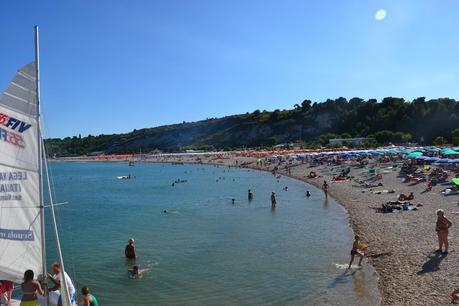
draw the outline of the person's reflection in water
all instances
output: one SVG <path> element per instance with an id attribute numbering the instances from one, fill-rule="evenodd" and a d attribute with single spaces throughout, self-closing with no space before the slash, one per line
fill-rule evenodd
<path id="1" fill-rule="evenodd" d="M 323 207 L 324 209 L 328 209 L 328 197 L 326 197 L 324 198 Z"/>
<path id="2" fill-rule="evenodd" d="M 354 285 L 354 291 L 358 297 L 363 297 L 367 296 L 365 284 L 366 284 L 365 277 L 366 273 L 362 270 L 358 270 L 351 273 L 352 279 L 352 281 Z"/>

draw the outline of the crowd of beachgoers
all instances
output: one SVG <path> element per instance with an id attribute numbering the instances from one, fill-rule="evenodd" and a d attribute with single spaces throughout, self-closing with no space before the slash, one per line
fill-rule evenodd
<path id="1" fill-rule="evenodd" d="M 217 153 L 181 154 L 162 154 L 134 156 L 125 156 L 118 158 L 98 157 L 90 160 L 106 160 L 156 162 L 181 164 L 186 163 L 197 163 L 257 169 L 271 172 L 277 175 L 284 175 L 301 180 L 321 188 L 326 184 L 328 193 L 348 210 L 350 222 L 356 235 L 369 246 L 364 253 L 378 273 L 383 305 L 436 305 L 451 303 L 459 284 L 458 268 L 459 228 L 455 219 L 459 214 L 459 153 L 459 148 L 416 147 L 412 148 L 391 147 L 371 150 L 339 150 L 323 152 L 297 151 L 248 151 Z M 342 252 L 356 251 L 357 244 Z"/>

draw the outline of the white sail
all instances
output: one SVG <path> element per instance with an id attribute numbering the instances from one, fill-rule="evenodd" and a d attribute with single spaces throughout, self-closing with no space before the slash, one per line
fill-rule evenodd
<path id="1" fill-rule="evenodd" d="M 40 275 L 43 271 L 40 205 L 39 163 L 38 152 L 39 148 L 37 103 L 36 74 L 35 61 L 20 69 L 3 94 L 0 98 L 0 279 L 6 279 L 21 283 L 25 270 L 32 269 L 36 275 Z"/>

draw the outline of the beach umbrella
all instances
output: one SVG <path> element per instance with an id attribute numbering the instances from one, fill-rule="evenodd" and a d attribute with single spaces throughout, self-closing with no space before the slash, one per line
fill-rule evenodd
<path id="1" fill-rule="evenodd" d="M 421 156 L 422 156 L 422 152 L 413 152 L 409 154 L 405 157 L 409 159 L 417 158 Z"/>
<path id="2" fill-rule="evenodd" d="M 439 159 L 439 160 L 435 162 L 437 163 L 448 163 L 451 161 L 448 159 Z"/>
<path id="3" fill-rule="evenodd" d="M 435 162 L 441 159 L 437 157 L 426 157 L 424 160 L 426 161 Z"/>
<path id="4" fill-rule="evenodd" d="M 458 155 L 459 153 L 459 152 L 456 151 L 451 149 L 444 149 L 446 150 L 442 150 L 441 153 L 442 154 L 447 156 L 448 155 Z"/>

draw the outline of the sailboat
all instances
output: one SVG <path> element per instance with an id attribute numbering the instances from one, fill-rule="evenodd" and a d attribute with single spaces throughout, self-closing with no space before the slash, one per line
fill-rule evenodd
<path id="1" fill-rule="evenodd" d="M 45 291 L 45 296 L 40 298 L 40 305 L 50 306 L 55 305 L 56 295 L 61 294 L 62 306 L 72 306 L 65 278 L 65 271 L 55 213 L 52 192 L 48 172 L 45 149 L 40 126 L 40 75 L 39 52 L 39 31 L 37 25 L 34 29 L 35 35 L 35 60 L 18 70 L 14 78 L 0 97 L 0 272 L 0 280 L 12 280 L 16 284 L 21 284 L 25 270 L 33 270 L 38 279 L 45 280 L 47 275 L 45 232 L 45 226 L 49 221 L 52 226 L 56 240 L 56 248 L 61 269 L 60 278 L 61 288 L 59 293 Z M 44 204 L 44 182 L 46 182 L 49 201 L 49 205 Z M 50 220 L 45 220 L 45 207 L 50 209 Z M 19 301 L 12 300 L 12 305 L 19 305 Z"/>

